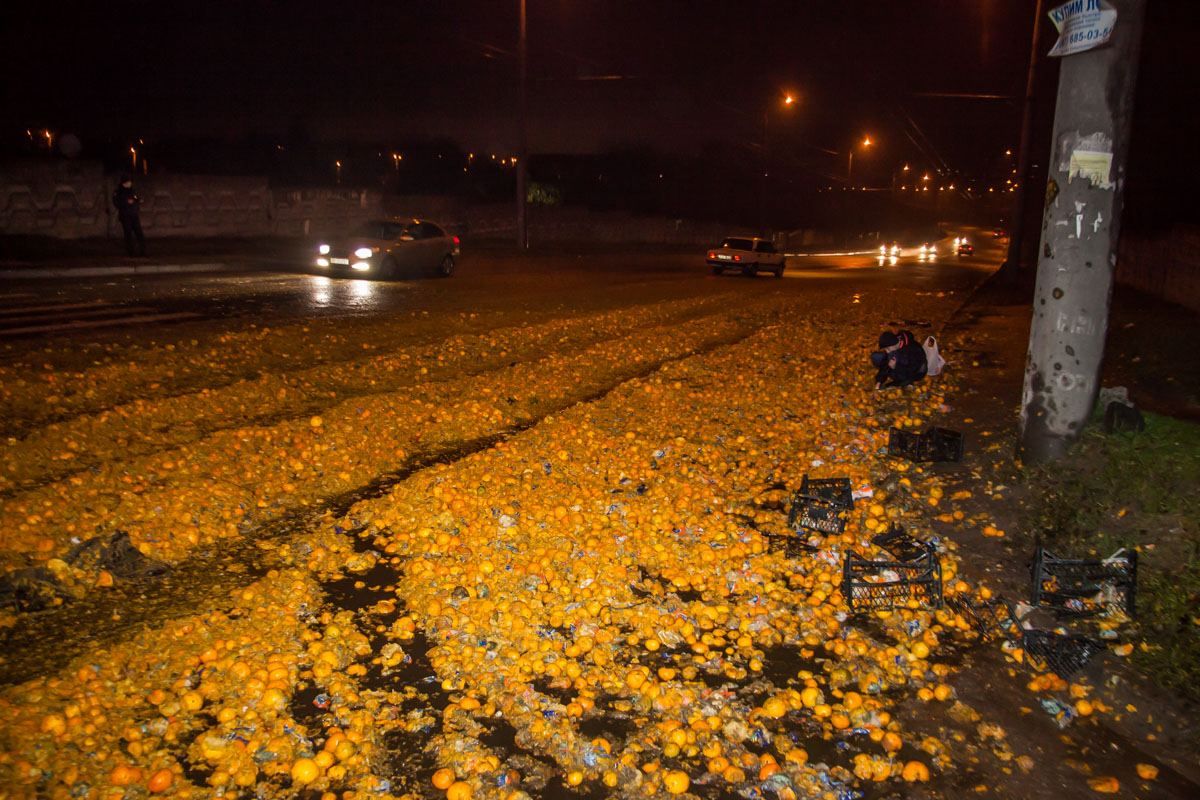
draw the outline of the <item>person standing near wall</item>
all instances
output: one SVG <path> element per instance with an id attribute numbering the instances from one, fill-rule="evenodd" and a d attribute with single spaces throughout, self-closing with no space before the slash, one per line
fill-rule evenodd
<path id="1" fill-rule="evenodd" d="M 113 195 L 113 203 L 117 210 L 119 220 L 122 226 L 126 248 L 129 255 L 145 256 L 145 239 L 140 221 L 140 210 L 141 198 L 134 190 L 132 180 L 129 175 L 122 175 L 119 185 Z M 134 247 L 135 237 L 137 244 L 137 253 Z"/>

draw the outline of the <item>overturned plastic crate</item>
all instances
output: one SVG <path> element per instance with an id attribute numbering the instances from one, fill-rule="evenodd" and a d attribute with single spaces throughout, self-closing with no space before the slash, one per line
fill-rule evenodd
<path id="1" fill-rule="evenodd" d="M 893 522 L 888 531 L 878 534 L 871 539 L 871 543 L 885 550 L 897 559 L 904 561 L 916 558 L 923 554 L 928 545 L 910 536 L 903 526 Z"/>
<path id="2" fill-rule="evenodd" d="M 1020 630 L 1011 605 L 1001 598 L 993 598 L 976 602 L 968 597 L 958 596 L 947 601 L 948 606 L 963 617 L 982 640 L 986 641 L 998 637 L 1013 640 L 1018 639 Z"/>
<path id="3" fill-rule="evenodd" d="M 797 532 L 792 531 L 785 534 L 773 533 L 766 533 L 769 552 L 783 552 L 786 558 L 795 558 L 801 555 L 819 551 L 819 547 L 808 542 Z"/>
<path id="4" fill-rule="evenodd" d="M 900 457 L 916 462 L 957 462 L 962 460 L 964 449 L 964 438 L 963 433 L 945 428 L 933 427 L 920 434 L 893 428 L 889 431 L 888 452 L 889 456 Z"/>
<path id="5" fill-rule="evenodd" d="M 897 428 L 891 428 L 889 432 L 887 451 L 889 456 L 904 458 L 913 461 L 919 460 L 919 449 L 921 434 Z"/>
<path id="6" fill-rule="evenodd" d="M 1061 613 L 1082 616 L 1105 613 L 1115 609 L 1131 617 L 1135 616 L 1138 554 L 1135 550 L 1121 548 L 1106 559 L 1078 559 L 1062 558 L 1038 545 L 1031 567 L 1032 587 L 1032 600 L 1034 604 L 1049 607 Z"/>
<path id="7" fill-rule="evenodd" d="M 800 489 L 794 494 L 787 525 L 794 531 L 810 530 L 825 534 L 840 534 L 846 527 L 845 513 L 853 507 L 852 485 L 849 478 L 810 479 L 805 473 Z"/>
<path id="8" fill-rule="evenodd" d="M 1104 644 L 1094 639 L 1080 635 L 1037 629 L 1025 630 L 1022 639 L 1022 646 L 1028 662 L 1038 669 L 1052 671 L 1062 679 L 1067 680 L 1084 668 L 1093 657 L 1104 649 Z"/>
<path id="9" fill-rule="evenodd" d="M 846 554 L 843 565 L 843 596 L 852 611 L 867 609 L 888 609 L 907 606 L 912 601 L 925 608 L 940 608 L 942 604 L 942 577 L 940 560 L 935 549 L 927 543 L 916 558 L 901 560 L 872 560 L 863 558 L 852 552 Z"/>

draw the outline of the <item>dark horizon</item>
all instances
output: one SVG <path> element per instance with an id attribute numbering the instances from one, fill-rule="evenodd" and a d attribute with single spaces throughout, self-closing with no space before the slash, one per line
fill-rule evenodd
<path id="1" fill-rule="evenodd" d="M 640 149 L 691 159 L 707 152 L 732 153 L 748 164 L 761 149 L 764 108 L 769 108 L 769 152 L 773 170 L 832 183 L 847 174 L 847 149 L 868 134 L 874 145 L 855 155 L 854 177 L 884 187 L 902 164 L 985 182 L 1007 173 L 1016 149 L 1035 0 L 964 2 L 936 0 L 867 6 L 820 0 L 804 5 L 764 0 L 733 7 L 720 1 L 576 4 L 529 0 L 530 154 L 594 154 Z M 287 4 L 218 2 L 199 7 L 124 1 L 101 6 L 84 2 L 6 8 L 1 32 L 9 125 L 0 134 L 8 154 L 19 154 L 26 129 L 78 134 L 89 157 L 145 141 L 149 147 L 207 140 L 228 143 L 305 141 L 349 147 L 447 140 L 480 154 L 516 153 L 516 4 L 460 0 L 395 4 L 359 1 L 338 9 L 309 0 Z M 1196 217 L 1182 197 L 1200 176 L 1196 160 L 1177 157 L 1192 146 L 1191 128 L 1179 119 L 1200 103 L 1200 87 L 1184 64 L 1200 22 L 1200 4 L 1149 3 L 1141 60 L 1130 168 L 1129 207 L 1134 218 L 1157 225 Z M 1042 33 L 1030 180 L 1040 182 L 1052 121 L 1058 61 L 1045 56 L 1056 34 L 1048 23 Z M 786 91 L 799 101 L 786 109 L 780 101 Z"/>
<path id="2" fill-rule="evenodd" d="M 877 148 L 861 161 L 863 170 L 880 169 L 871 162 L 939 158 L 958 170 L 977 171 L 999 150 L 1015 147 L 1033 4 L 1022 0 L 1020 11 L 991 0 L 969 5 L 950 0 L 850 8 L 829 0 L 802 7 L 766 0 L 735 9 L 724 3 L 614 3 L 584 7 L 533 0 L 529 5 L 531 152 L 590 153 L 621 146 L 647 145 L 675 152 L 696 152 L 714 138 L 754 144 L 761 138 L 761 113 L 771 95 L 796 94 L 797 106 L 773 109 L 770 138 L 781 154 L 817 158 L 869 133 Z M 338 11 L 317 2 L 217 4 L 185 10 L 142 2 L 9 9 L 4 42 L 11 119 L 18 125 L 42 125 L 87 136 L 210 137 L 282 136 L 300 126 L 320 140 L 365 141 L 444 135 L 480 152 L 515 152 L 516 5 L 454 0 L 402 4 L 352 3 Z M 938 93 L 990 94 L 1009 99 L 971 99 L 923 96 Z M 929 143 L 913 144 L 923 132 Z"/>

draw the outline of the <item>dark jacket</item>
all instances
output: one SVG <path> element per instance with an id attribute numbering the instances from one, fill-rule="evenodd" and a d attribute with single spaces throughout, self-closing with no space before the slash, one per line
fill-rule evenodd
<path id="1" fill-rule="evenodd" d="M 901 331 L 899 335 L 901 347 L 886 355 L 876 377 L 876 383 L 885 386 L 903 386 L 925 378 L 927 368 L 927 362 L 924 349 L 910 331 Z M 894 359 L 894 366 L 889 363 Z"/>
<path id="2" fill-rule="evenodd" d="M 112 197 L 113 203 L 121 217 L 138 217 L 141 199 L 132 187 L 127 188 L 119 184 Z"/>

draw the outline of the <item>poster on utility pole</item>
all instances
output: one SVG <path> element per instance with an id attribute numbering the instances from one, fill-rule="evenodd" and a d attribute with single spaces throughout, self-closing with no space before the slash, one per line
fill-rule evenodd
<path id="1" fill-rule="evenodd" d="M 1048 55 L 1052 57 L 1066 56 L 1086 51 L 1106 43 L 1111 37 L 1118 13 L 1103 0 L 1072 0 L 1051 10 L 1048 15 L 1059 33 L 1059 38 Z"/>

